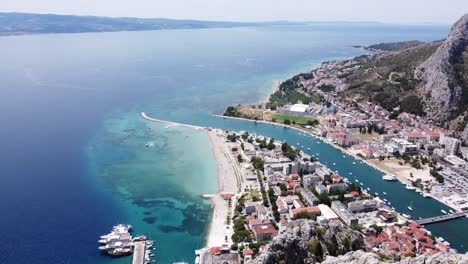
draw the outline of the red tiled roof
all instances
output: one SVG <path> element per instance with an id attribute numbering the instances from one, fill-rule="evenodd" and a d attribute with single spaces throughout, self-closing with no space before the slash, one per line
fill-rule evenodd
<path id="1" fill-rule="evenodd" d="M 258 235 L 259 234 L 273 234 L 277 231 L 276 230 L 272 224 L 263 224 L 265 225 L 261 225 L 255 226 L 253 228 L 253 232 Z"/>
<path id="2" fill-rule="evenodd" d="M 253 250 L 249 249 L 244 249 L 242 253 L 244 255 L 242 256 L 253 255 L 254 254 Z"/>
<path id="3" fill-rule="evenodd" d="M 213 255 L 219 255 L 221 252 L 221 248 L 219 247 L 214 247 L 210 248 L 210 254 Z"/>
<path id="4" fill-rule="evenodd" d="M 291 213 L 294 215 L 298 215 L 297 214 L 302 212 L 306 212 L 310 214 L 314 214 L 319 213 L 321 212 L 319 208 L 320 207 L 314 206 L 310 207 L 306 207 L 295 209 L 291 209 Z"/>

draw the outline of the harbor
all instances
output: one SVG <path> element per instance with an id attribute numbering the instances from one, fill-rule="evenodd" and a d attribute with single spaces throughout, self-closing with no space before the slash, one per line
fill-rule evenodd
<path id="1" fill-rule="evenodd" d="M 154 255 L 153 251 L 154 249 L 154 241 L 147 239 L 146 236 L 137 236 L 133 238 L 130 233 L 133 230 L 131 225 L 120 224 L 113 227 L 111 232 L 105 235 L 102 235 L 98 241 L 102 245 L 97 248 L 105 254 L 114 257 L 119 257 L 131 255 L 133 254 L 132 264 L 146 264 L 153 263 L 156 261 L 151 259 Z"/>

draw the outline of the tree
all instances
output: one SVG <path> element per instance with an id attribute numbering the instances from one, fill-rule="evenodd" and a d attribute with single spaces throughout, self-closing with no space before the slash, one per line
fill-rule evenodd
<path id="1" fill-rule="evenodd" d="M 318 262 L 321 262 L 323 259 L 323 254 L 324 254 L 322 246 L 320 241 L 316 240 L 314 240 L 313 243 L 312 248 L 315 258 Z"/>
<path id="2" fill-rule="evenodd" d="M 242 155 L 240 154 L 238 154 L 237 159 L 239 163 L 242 163 L 244 161 Z"/>
<path id="3" fill-rule="evenodd" d="M 354 239 L 352 242 L 351 247 L 352 251 L 356 251 L 362 248 L 363 244 L 361 243 L 363 242 L 357 239 Z"/>
<path id="4" fill-rule="evenodd" d="M 291 125 L 291 121 L 288 119 L 284 119 L 283 123 L 287 125 Z"/>
<path id="5" fill-rule="evenodd" d="M 264 166 L 264 162 L 262 158 L 254 156 L 253 158 L 252 156 L 251 162 L 255 169 L 260 170 L 262 170 L 263 172 Z"/>

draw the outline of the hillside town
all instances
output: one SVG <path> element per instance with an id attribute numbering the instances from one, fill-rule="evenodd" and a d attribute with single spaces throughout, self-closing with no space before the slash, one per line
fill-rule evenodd
<path id="1" fill-rule="evenodd" d="M 468 210 L 468 146 L 448 130 L 444 129 L 425 117 L 401 111 L 398 107 L 390 111 L 375 103 L 357 98 L 342 97 L 339 92 L 349 89 L 341 78 L 360 68 L 355 59 L 350 60 L 326 62 L 310 73 L 300 74 L 291 79 L 292 83 L 286 81 L 283 85 L 283 89 L 295 89 L 295 98 L 307 99 L 308 103 L 299 102 L 292 104 L 276 105 L 275 96 L 270 97 L 270 101 L 264 108 L 258 107 L 255 111 L 262 112 L 263 121 L 294 127 L 316 136 L 351 155 L 364 160 L 370 165 L 390 175 L 394 176 L 411 190 L 415 191 L 426 197 L 431 197 L 458 211 Z M 259 120 L 257 115 L 253 119 L 250 113 L 226 111 L 225 116 L 229 116 L 233 113 L 242 118 Z M 308 100 L 309 96 L 319 100 Z"/>
<path id="2" fill-rule="evenodd" d="M 342 226 L 360 232 L 365 242 L 364 248 L 372 252 L 391 257 L 413 256 L 422 253 L 453 252 L 448 243 L 434 236 L 422 226 L 412 221 L 409 216 L 399 214 L 383 199 L 333 171 L 313 157 L 308 155 L 287 143 L 245 132 L 236 133 L 220 130 L 214 130 L 218 135 L 223 137 L 230 151 L 229 155 L 236 158 L 241 177 L 242 187 L 239 193 L 220 193 L 229 208 L 225 220 L 226 235 L 224 243 L 207 247 L 196 251 L 196 263 L 242 263 L 254 258 L 262 252 L 268 249 L 268 243 L 292 223 L 300 219 L 308 219 L 327 226 Z"/>

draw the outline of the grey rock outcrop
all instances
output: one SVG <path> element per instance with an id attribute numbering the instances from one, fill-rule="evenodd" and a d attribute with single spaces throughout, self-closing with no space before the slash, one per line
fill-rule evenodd
<path id="1" fill-rule="evenodd" d="M 425 111 L 429 118 L 438 121 L 445 121 L 454 113 L 459 109 L 462 96 L 462 88 L 456 79 L 456 73 L 454 69 L 453 64 L 456 60 L 468 46 L 468 14 L 466 14 L 453 25 L 447 38 L 434 54 L 421 64 L 415 71 L 415 78 L 420 80 L 423 83 L 419 90 L 421 98 L 425 104 Z"/>
<path id="2" fill-rule="evenodd" d="M 262 253 L 249 263 L 257 263 L 268 264 L 279 263 L 290 264 L 315 263 L 314 255 L 310 248 L 312 243 L 320 241 L 324 253 L 327 254 L 329 246 L 335 238 L 341 252 L 348 252 L 353 247 L 357 249 L 363 248 L 363 239 L 361 234 L 346 227 L 340 226 L 335 226 L 321 225 L 314 221 L 304 220 L 298 220 L 293 222 L 287 227 L 283 229 L 271 243 L 267 251 Z M 342 246 L 348 243 L 347 249 Z M 344 241 L 349 239 L 349 243 Z"/>
<path id="3" fill-rule="evenodd" d="M 464 264 L 468 264 L 468 255 L 452 254 L 446 253 L 447 254 L 422 255 L 412 258 L 404 258 L 399 261 L 390 261 L 386 262 L 379 259 L 379 256 L 373 253 L 366 252 L 362 251 L 354 251 L 341 256 L 335 257 L 328 257 L 321 263 L 324 264 L 369 264 L 389 263 L 402 264 Z"/>

